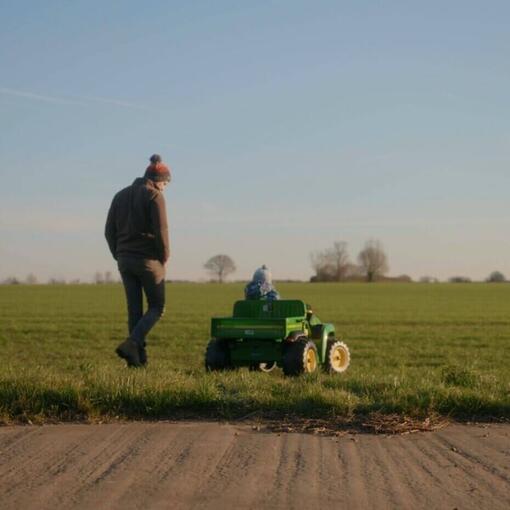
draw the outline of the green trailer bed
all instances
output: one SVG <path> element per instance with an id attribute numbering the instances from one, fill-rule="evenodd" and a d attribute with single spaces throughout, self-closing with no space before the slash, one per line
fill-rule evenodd
<path id="1" fill-rule="evenodd" d="M 303 320 L 298 318 L 266 319 L 234 318 L 226 317 L 224 318 L 213 318 L 211 322 L 211 333 L 213 337 L 220 338 L 236 339 L 243 338 L 266 339 L 283 339 L 289 336 L 293 331 L 303 331 Z"/>

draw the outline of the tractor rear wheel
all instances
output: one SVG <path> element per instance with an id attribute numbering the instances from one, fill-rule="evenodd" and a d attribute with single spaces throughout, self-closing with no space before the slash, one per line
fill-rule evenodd
<path id="1" fill-rule="evenodd" d="M 350 362 L 350 351 L 345 343 L 334 338 L 328 339 L 325 364 L 325 368 L 330 374 L 341 373 L 348 369 Z"/>
<path id="2" fill-rule="evenodd" d="M 209 341 L 206 349 L 205 358 L 205 365 L 206 371 L 215 371 L 228 370 L 232 368 L 230 360 L 230 355 L 227 343 L 224 339 L 218 339 L 214 338 Z"/>
<path id="3" fill-rule="evenodd" d="M 315 343 L 307 338 L 305 335 L 286 345 L 283 355 L 282 365 L 283 371 L 285 375 L 294 376 L 306 373 L 312 373 L 316 371 L 318 366 L 318 355 Z"/>

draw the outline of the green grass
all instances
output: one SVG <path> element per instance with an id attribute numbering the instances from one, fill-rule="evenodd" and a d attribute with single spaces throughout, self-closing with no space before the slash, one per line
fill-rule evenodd
<path id="1" fill-rule="evenodd" d="M 3 422 L 122 418 L 238 418 L 251 413 L 273 418 L 287 415 L 317 418 L 356 418 L 373 412 L 422 417 L 436 414 L 458 418 L 510 418 L 510 285 L 484 284 L 359 284 L 282 284 L 277 287 L 285 298 L 298 298 L 309 302 L 324 321 L 333 322 L 352 352 L 351 368 L 343 375 L 331 376 L 321 373 L 299 378 L 284 378 L 280 370 L 269 374 L 251 373 L 244 369 L 232 373 L 206 374 L 203 368 L 203 354 L 208 338 L 210 316 L 230 314 L 232 303 L 242 295 L 242 284 L 167 284 L 167 313 L 147 340 L 151 365 L 145 370 L 128 370 L 112 351 L 126 335 L 124 294 L 121 285 L 0 286 L 0 418 Z"/>

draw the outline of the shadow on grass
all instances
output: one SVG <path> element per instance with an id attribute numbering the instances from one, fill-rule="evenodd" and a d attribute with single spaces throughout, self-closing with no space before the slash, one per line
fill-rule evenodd
<path id="1" fill-rule="evenodd" d="M 436 415 L 461 420 L 479 420 L 510 419 L 510 398 L 501 393 L 498 397 L 472 388 L 438 386 L 422 388 L 400 388 L 386 382 L 367 383 L 358 381 L 346 381 L 339 385 L 329 385 L 327 379 L 320 384 L 313 380 L 298 387 L 290 385 L 273 392 L 270 385 L 268 392 L 253 393 L 250 388 L 226 387 L 205 378 L 194 386 L 186 388 L 159 389 L 128 386 L 122 387 L 75 387 L 71 385 L 52 387 L 36 382 L 0 381 L 0 417 L 4 423 L 13 422 L 95 421 L 117 419 L 152 420 L 184 419 L 235 420 L 251 415 L 269 419 L 282 419 L 291 416 L 302 419 L 345 420 L 353 421 L 376 413 L 380 415 L 397 415 L 421 419 Z"/>

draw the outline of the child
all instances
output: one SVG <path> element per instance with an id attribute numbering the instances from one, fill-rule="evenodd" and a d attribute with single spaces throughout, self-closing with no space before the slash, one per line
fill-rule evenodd
<path id="1" fill-rule="evenodd" d="M 255 271 L 253 275 L 252 281 L 247 284 L 245 288 L 245 299 L 250 300 L 265 300 L 270 301 L 275 300 L 279 300 L 280 298 L 279 294 L 273 286 L 271 273 L 265 264 L 263 265 Z"/>

